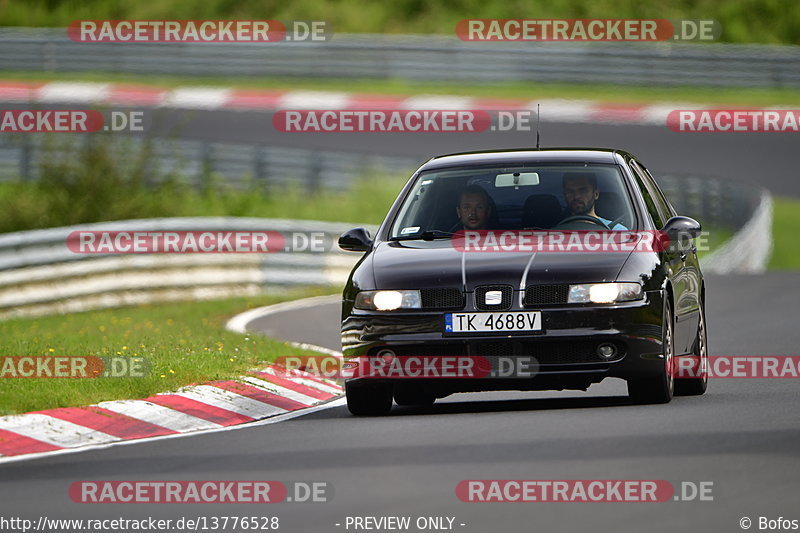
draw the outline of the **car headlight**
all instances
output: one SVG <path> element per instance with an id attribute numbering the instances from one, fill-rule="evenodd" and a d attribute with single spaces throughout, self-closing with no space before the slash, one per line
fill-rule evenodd
<path id="1" fill-rule="evenodd" d="M 639 283 L 627 282 L 617 283 L 607 283 L 585 284 L 571 285 L 569 290 L 568 303 L 613 303 L 631 301 L 641 299 L 643 294 L 642 287 Z"/>
<path id="2" fill-rule="evenodd" d="M 355 307 L 359 309 L 387 311 L 402 309 L 418 309 L 422 307 L 421 302 L 420 290 L 379 290 L 377 291 L 362 291 L 357 294 L 355 302 Z"/>

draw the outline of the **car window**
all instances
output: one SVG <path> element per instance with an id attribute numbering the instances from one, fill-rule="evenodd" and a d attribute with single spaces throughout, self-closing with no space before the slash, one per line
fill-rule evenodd
<path id="1" fill-rule="evenodd" d="M 420 173 L 398 212 L 390 232 L 390 238 L 411 238 L 427 231 L 451 233 L 464 229 L 475 229 L 469 223 L 484 229 L 524 229 L 529 228 L 548 229 L 557 228 L 562 220 L 573 215 L 587 215 L 592 212 L 606 223 L 613 223 L 613 229 L 634 229 L 635 219 L 628 194 L 619 168 L 615 165 L 589 165 L 582 163 L 527 166 L 437 170 Z M 603 229 L 594 224 L 584 222 L 586 229 Z"/>
<path id="2" fill-rule="evenodd" d="M 662 228 L 669 217 L 669 209 L 658 196 L 655 185 L 637 163 L 638 162 L 631 160 L 630 166 L 635 176 L 650 215 L 656 228 Z"/>
<path id="3" fill-rule="evenodd" d="M 640 162 L 636 162 L 638 163 L 654 185 L 657 194 L 661 201 L 668 209 L 669 217 L 676 216 L 677 212 L 667 198 L 657 181 L 653 176 L 648 169 L 643 166 Z"/>

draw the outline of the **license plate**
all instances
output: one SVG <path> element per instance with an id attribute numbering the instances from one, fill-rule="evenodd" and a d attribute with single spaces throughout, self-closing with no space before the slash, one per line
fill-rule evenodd
<path id="1" fill-rule="evenodd" d="M 524 312 L 516 312 L 452 313 L 445 314 L 445 333 L 513 332 L 542 331 L 541 311 L 526 311 Z"/>

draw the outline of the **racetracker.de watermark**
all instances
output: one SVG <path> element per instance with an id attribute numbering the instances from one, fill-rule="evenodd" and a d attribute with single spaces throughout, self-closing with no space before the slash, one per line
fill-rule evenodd
<path id="1" fill-rule="evenodd" d="M 461 40 L 482 42 L 487 41 L 531 41 L 538 42 L 557 41 L 599 42 L 608 41 L 643 42 L 672 41 L 710 41 L 720 37 L 722 29 L 720 24 L 713 20 L 685 19 L 676 20 L 660 19 L 464 19 L 457 23 L 455 33 Z"/>
<path id="2" fill-rule="evenodd" d="M 468 379 L 501 378 L 529 378 L 538 374 L 540 365 L 534 356 L 502 356 L 490 358 L 479 356 L 464 356 L 414 355 L 400 356 L 390 355 L 387 350 L 372 356 L 362 356 L 343 359 L 338 357 L 322 355 L 302 356 L 281 356 L 276 359 L 272 368 L 272 373 L 280 377 L 292 378 L 304 375 L 327 379 Z M 508 314 L 498 313 L 496 319 L 501 320 Z"/>
<path id="3" fill-rule="evenodd" d="M 317 42 L 329 40 L 333 35 L 328 21 L 296 21 L 284 22 L 277 20 L 78 20 L 72 22 L 67 29 L 67 35 L 72 41 L 84 43 L 102 43 L 115 42 L 138 43 L 267 43 L 287 41 L 298 42 Z"/>
<path id="4" fill-rule="evenodd" d="M 243 231 L 200 230 L 186 231 L 89 230 L 72 231 L 67 237 L 66 242 L 67 247 L 71 252 L 79 254 L 115 254 L 192 253 L 264 253 L 297 252 L 325 253 L 333 249 L 335 245 L 332 237 L 324 232 Z"/>
<path id="5" fill-rule="evenodd" d="M 537 127 L 537 112 L 531 109 L 515 110 L 493 109 L 393 109 L 389 108 L 365 109 L 290 109 L 277 111 L 272 118 L 274 130 L 285 133 L 478 133 L 487 131 L 508 132 L 531 132 Z"/>
<path id="6" fill-rule="evenodd" d="M 146 116 L 144 111 L 125 111 L 113 110 L 109 111 L 89 110 L 60 110 L 23 109 L 19 110 L 0 110 L 0 133 L 40 133 L 44 132 L 67 133 L 92 133 L 101 131 L 112 132 L 141 132 L 146 130 Z"/>
<path id="7" fill-rule="evenodd" d="M 671 375 L 676 378 L 699 378 L 704 376 L 717 379 L 795 379 L 800 378 L 800 356 L 711 356 L 705 361 L 698 356 L 681 356 L 672 359 Z"/>
<path id="8" fill-rule="evenodd" d="M 273 126 L 277 131 L 287 133 L 330 133 L 337 132 L 370 133 L 388 132 L 393 133 L 470 133 L 486 131 L 492 126 L 492 118 L 488 112 L 483 110 L 451 110 L 362 109 L 358 110 L 280 110 L 273 115 Z"/>
<path id="9" fill-rule="evenodd" d="M 330 482 L 320 481 L 298 481 L 290 482 L 255 480 L 186 480 L 179 481 L 144 480 L 98 480 L 94 481 L 76 481 L 69 486 L 68 493 L 71 500 L 76 503 L 89 504 L 262 504 L 287 502 L 298 503 L 323 503 L 331 501 L 333 497 L 333 486 Z"/>
<path id="10" fill-rule="evenodd" d="M 599 480 L 595 479 L 547 480 L 506 480 L 464 480 L 458 483 L 455 490 L 458 499 L 467 503 L 502 502 L 530 503 L 537 502 L 585 502 L 652 503 L 671 501 L 713 501 L 713 481 L 680 481 L 678 491 L 671 482 L 664 480 L 623 480 L 613 479 Z"/>
<path id="11" fill-rule="evenodd" d="M 800 132 L 800 110 L 796 109 L 771 110 L 767 109 L 687 109 L 685 110 L 674 110 L 669 113 L 666 120 L 666 124 L 669 129 L 676 132 L 711 132 L 718 133 L 755 132 Z"/>
<path id="12" fill-rule="evenodd" d="M 151 368 L 150 361 L 143 357 L 133 356 L 0 356 L 0 378 L 32 378 L 36 379 L 53 378 L 57 379 L 94 378 L 138 378 L 147 376 Z"/>
<path id="13" fill-rule="evenodd" d="M 588 231 L 584 230 L 568 231 L 544 230 L 460 230 L 451 237 L 452 247 L 461 252 L 480 252 L 495 253 L 499 252 L 518 253 L 551 252 L 578 253 L 603 253 L 660 252 L 669 249 L 671 245 L 683 240 L 687 243 L 690 237 L 675 236 L 673 241 L 664 231 Z M 694 243 L 700 249 L 708 246 L 705 242 Z M 694 240 L 700 240 L 702 235 Z"/>

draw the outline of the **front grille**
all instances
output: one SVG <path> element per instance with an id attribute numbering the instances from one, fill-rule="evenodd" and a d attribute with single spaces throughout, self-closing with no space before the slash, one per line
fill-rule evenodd
<path id="1" fill-rule="evenodd" d="M 438 288 L 434 289 L 421 289 L 421 297 L 422 307 L 428 309 L 461 309 L 465 306 L 464 295 L 461 289 L 455 288 Z"/>
<path id="2" fill-rule="evenodd" d="M 500 310 L 505 310 L 511 307 L 513 294 L 514 292 L 512 287 L 508 285 L 489 285 L 487 286 L 480 286 L 476 288 L 474 293 L 475 303 L 475 307 L 479 310 L 491 311 Z M 486 304 L 486 293 L 491 291 L 497 291 L 501 292 L 501 300 L 499 304 L 492 305 Z"/>
<path id="3" fill-rule="evenodd" d="M 560 284 L 556 285 L 537 285 L 526 287 L 523 303 L 526 306 L 532 306 L 552 304 L 566 304 L 569 292 L 569 285 L 565 284 Z"/>
<path id="4" fill-rule="evenodd" d="M 492 357 L 509 356 L 515 355 L 515 344 L 521 345 L 521 343 L 505 342 L 484 342 L 482 343 L 476 343 L 472 345 L 472 354 L 478 356 L 490 358 Z"/>

